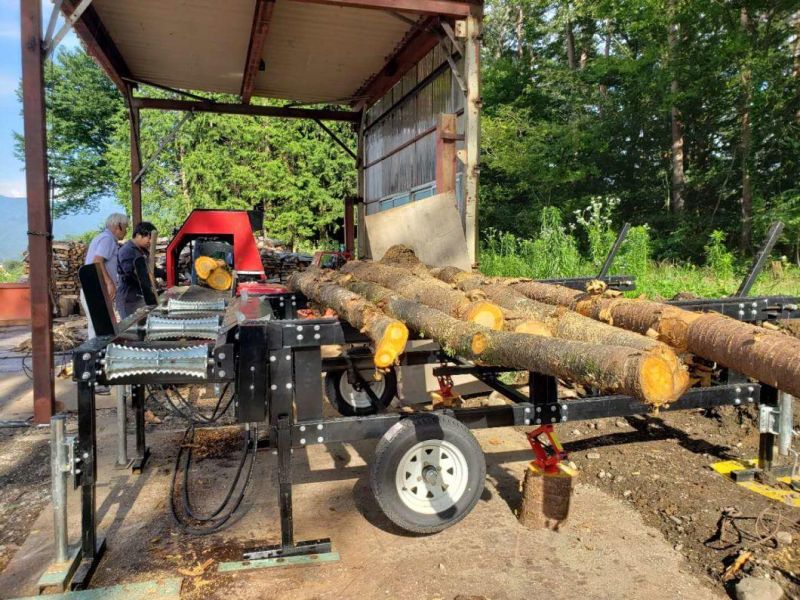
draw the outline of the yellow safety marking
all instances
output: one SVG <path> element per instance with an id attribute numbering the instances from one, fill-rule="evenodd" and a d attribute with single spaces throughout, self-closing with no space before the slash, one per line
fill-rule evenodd
<path id="1" fill-rule="evenodd" d="M 787 489 L 779 488 L 755 481 L 748 481 L 744 482 L 735 482 L 740 486 L 773 500 L 796 507 L 800 507 L 800 493 Z M 742 461 L 732 460 L 720 461 L 711 465 L 712 469 L 721 475 L 729 478 L 732 472 L 755 468 L 758 460 L 752 459 Z M 785 476 L 787 477 L 778 477 L 776 480 L 786 484 L 791 484 L 793 477 Z M 800 480 L 800 478 L 794 478 L 794 480 Z"/>

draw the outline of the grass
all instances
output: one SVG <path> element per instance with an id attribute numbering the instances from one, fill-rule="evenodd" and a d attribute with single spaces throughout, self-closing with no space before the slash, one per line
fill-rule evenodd
<path id="1" fill-rule="evenodd" d="M 611 212 L 615 206 L 614 201 L 604 205 L 596 198 L 584 212 L 579 211 L 575 226 L 563 227 L 560 214 L 556 208 L 547 208 L 542 216 L 539 235 L 534 239 L 522 239 L 510 233 L 489 229 L 483 236 L 480 257 L 481 270 L 485 275 L 542 279 L 546 278 L 591 276 L 597 272 L 615 237 L 611 228 Z M 728 296 L 736 292 L 750 265 L 738 263 L 725 246 L 725 234 L 718 231 L 712 233 L 705 248 L 705 265 L 653 261 L 650 256 L 650 240 L 648 226 L 632 227 L 610 273 L 637 277 L 637 290 L 626 295 L 633 297 L 643 296 L 655 299 L 671 299 L 681 292 L 708 298 Z M 775 271 L 768 264 L 751 291 L 751 295 L 800 295 L 800 269 L 784 260 Z M 585 240 L 583 253 L 579 249 L 579 239 Z"/>

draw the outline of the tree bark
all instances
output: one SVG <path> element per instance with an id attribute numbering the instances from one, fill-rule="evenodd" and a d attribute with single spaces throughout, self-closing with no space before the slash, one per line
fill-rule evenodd
<path id="1" fill-rule="evenodd" d="M 681 351 L 686 351 L 742 373 L 747 376 L 795 396 L 800 396 L 800 340 L 715 313 L 695 313 L 657 302 L 588 295 L 582 292 L 559 286 L 534 282 L 511 283 L 512 288 L 530 298 L 549 303 L 565 305 L 585 316 L 646 335 L 657 335 L 659 339 Z"/>
<path id="2" fill-rule="evenodd" d="M 566 52 L 568 65 L 571 70 L 576 70 L 577 66 L 575 48 L 575 40 L 572 23 L 570 19 L 566 20 L 565 33 L 565 38 Z"/>
<path id="3" fill-rule="evenodd" d="M 740 249 L 746 251 L 750 249 L 752 232 L 752 195 L 750 171 L 751 150 L 752 142 L 750 105 L 752 100 L 751 83 L 752 75 L 749 63 L 749 57 L 746 57 L 740 75 L 742 90 L 742 96 L 740 108 L 741 137 L 740 141 L 741 165 L 741 211 L 742 223 L 740 237 Z M 749 37 L 750 24 L 749 15 L 746 7 L 741 7 L 740 22 L 745 35 Z"/>
<path id="4" fill-rule="evenodd" d="M 676 68 L 679 40 L 679 26 L 676 22 L 675 13 L 675 0 L 669 0 L 669 11 L 671 16 L 668 33 L 669 62 L 673 73 L 670 89 L 672 97 L 671 114 L 671 197 L 670 207 L 672 212 L 679 213 L 683 212 L 685 207 L 684 191 L 685 187 L 684 158 L 684 128 L 681 113 L 675 101 L 680 90 L 679 83 L 676 73 Z"/>
<path id="5" fill-rule="evenodd" d="M 667 345 L 652 338 L 589 318 L 565 307 L 532 300 L 508 285 L 495 283 L 481 275 L 466 272 L 454 267 L 447 267 L 443 269 L 432 269 L 432 274 L 464 291 L 479 290 L 498 305 L 519 315 L 543 323 L 549 330 L 553 337 L 605 345 L 625 346 L 660 356 L 672 367 L 675 388 L 687 389 L 689 385 L 688 374 L 673 350 Z"/>
<path id="6" fill-rule="evenodd" d="M 444 286 L 432 285 L 405 270 L 387 264 L 371 262 L 351 261 L 342 266 L 341 272 L 350 274 L 359 279 L 373 282 L 397 292 L 403 296 L 441 311 L 455 318 L 474 322 L 496 330 L 503 329 L 504 321 L 502 310 L 496 305 L 485 300 L 471 300 L 465 294 Z"/>
<path id="7" fill-rule="evenodd" d="M 334 277 L 339 284 L 373 302 L 387 314 L 405 323 L 420 334 L 439 343 L 446 353 L 463 357 L 481 364 L 533 371 L 558 377 L 594 387 L 604 392 L 626 394 L 656 406 L 675 401 L 683 391 L 674 389 L 671 367 L 661 358 L 648 353 L 620 346 L 605 346 L 528 334 L 495 331 L 471 322 L 456 319 L 438 310 L 423 305 L 372 282 L 358 280 L 347 274 L 337 273 Z"/>
<path id="8" fill-rule="evenodd" d="M 316 268 L 310 268 L 303 272 L 294 272 L 288 281 L 289 287 L 320 304 L 333 309 L 344 319 L 370 337 L 375 344 L 374 362 L 377 368 L 386 368 L 393 364 L 405 348 L 408 337 L 408 329 L 403 323 L 387 316 L 377 307 L 360 296 L 326 279 L 323 271 Z"/>

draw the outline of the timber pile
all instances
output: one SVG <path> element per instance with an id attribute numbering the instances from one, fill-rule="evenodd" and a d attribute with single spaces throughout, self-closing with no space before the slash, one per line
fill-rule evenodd
<path id="1" fill-rule="evenodd" d="M 86 255 L 87 245 L 78 241 L 52 241 L 52 293 L 54 305 L 58 311 L 58 315 L 63 317 L 74 314 L 78 311 L 80 286 L 78 278 L 78 270 L 82 266 Z M 29 262 L 27 252 L 24 252 L 23 257 L 26 275 L 29 273 Z"/>
<path id="2" fill-rule="evenodd" d="M 556 310 L 525 311 L 523 307 L 510 305 L 478 290 L 467 293 L 435 278 L 421 263 L 411 264 L 393 260 L 391 252 L 386 258 L 379 262 L 354 261 L 345 265 L 341 271 L 328 271 L 315 268 L 293 275 L 288 285 L 321 305 L 336 310 L 339 315 L 369 335 L 378 345 L 387 343 L 379 329 L 366 322 L 365 315 L 372 315 L 373 319 L 382 314 L 439 343 L 445 352 L 465 358 L 481 365 L 505 367 L 538 372 L 577 382 L 606 392 L 630 395 L 656 407 L 676 400 L 688 386 L 688 377 L 674 353 L 665 345 L 634 334 L 618 334 L 614 327 L 596 326 L 592 337 L 574 332 L 582 328 L 569 324 L 569 317 Z M 509 328 L 508 322 L 518 323 Z"/>
<path id="3" fill-rule="evenodd" d="M 379 262 L 352 261 L 336 272 L 312 268 L 289 279 L 290 288 L 301 291 L 318 304 L 334 310 L 343 318 L 365 331 L 377 344 L 384 343 L 380 330 L 366 321 L 367 314 L 374 320 L 382 314 L 439 343 L 445 351 L 479 364 L 522 369 L 559 377 L 603 392 L 631 395 L 655 407 L 675 401 L 691 385 L 686 366 L 698 357 L 732 369 L 794 395 L 800 395 L 800 339 L 712 313 L 694 313 L 654 301 L 626 299 L 598 287 L 594 294 L 528 280 L 488 277 L 450 267 L 429 269 L 406 247 L 392 247 Z"/>

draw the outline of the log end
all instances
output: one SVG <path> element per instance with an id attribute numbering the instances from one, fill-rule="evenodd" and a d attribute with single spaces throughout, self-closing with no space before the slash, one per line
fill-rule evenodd
<path id="1" fill-rule="evenodd" d="M 503 329 L 504 319 L 502 309 L 494 303 L 483 301 L 473 303 L 467 311 L 464 317 L 467 320 L 490 329 L 499 331 Z"/>
<path id="2" fill-rule="evenodd" d="M 553 335 L 551 330 L 544 322 L 533 320 L 525 320 L 514 328 L 514 333 L 521 333 L 551 337 Z"/>
<path id="3" fill-rule="evenodd" d="M 639 377 L 639 386 L 642 392 L 643 399 L 654 407 L 673 402 L 679 398 L 688 387 L 689 381 L 688 374 L 681 368 L 676 371 L 672 365 L 662 357 L 652 354 L 644 357 L 640 364 Z"/>
<path id="4" fill-rule="evenodd" d="M 218 260 L 208 256 L 199 256 L 195 261 L 195 273 L 199 278 L 204 280 L 208 278 L 211 272 L 219 266 Z"/>
<path id="5" fill-rule="evenodd" d="M 488 346 L 489 340 L 485 334 L 479 333 L 475 333 L 472 338 L 470 345 L 473 354 L 478 355 L 484 352 Z"/>
<path id="6" fill-rule="evenodd" d="M 408 339 L 408 329 L 401 321 L 393 321 L 385 327 L 383 335 L 376 346 L 374 360 L 375 366 L 379 368 L 387 368 L 392 365 L 404 350 Z"/>

